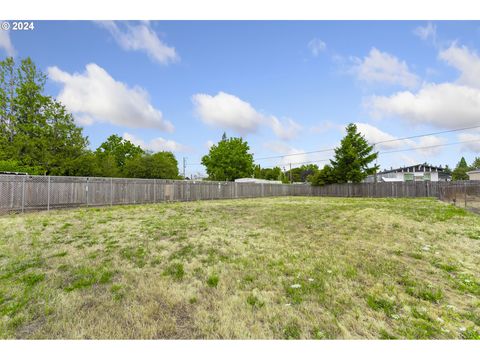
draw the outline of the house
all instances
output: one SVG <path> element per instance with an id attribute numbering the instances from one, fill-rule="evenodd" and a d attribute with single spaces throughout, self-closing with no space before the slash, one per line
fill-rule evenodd
<path id="1" fill-rule="evenodd" d="M 469 175 L 469 180 L 480 180 L 480 169 L 477 169 L 467 172 L 468 177 Z"/>
<path id="2" fill-rule="evenodd" d="M 450 181 L 451 177 L 446 173 L 442 167 L 430 165 L 424 163 L 395 169 L 385 170 L 377 173 L 377 182 L 392 182 L 425 181 L 430 181 L 434 182 L 441 181 Z M 370 175 L 366 180 L 366 182 L 375 182 L 375 175 Z"/>

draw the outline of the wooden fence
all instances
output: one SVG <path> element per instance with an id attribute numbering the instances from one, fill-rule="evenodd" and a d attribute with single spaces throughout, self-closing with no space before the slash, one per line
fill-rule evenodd
<path id="1" fill-rule="evenodd" d="M 382 183 L 338 184 L 316 187 L 305 184 L 262 184 L 223 182 L 140 179 L 102 178 L 46 176 L 0 175 L 0 214 L 74 207 L 103 206 L 126 204 L 142 204 L 169 201 L 184 201 L 282 196 L 327 196 L 350 197 L 435 197 L 458 204 L 458 199 L 480 197 L 480 182 L 446 183 L 442 182 Z M 462 197 L 462 191 L 472 195 Z"/>

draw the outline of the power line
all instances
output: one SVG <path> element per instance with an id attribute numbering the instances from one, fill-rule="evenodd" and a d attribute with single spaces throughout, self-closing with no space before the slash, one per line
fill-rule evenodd
<path id="1" fill-rule="evenodd" d="M 471 140 L 467 141 L 463 141 L 451 143 L 432 145 L 428 146 L 416 147 L 411 148 L 394 150 L 378 152 L 379 156 L 381 154 L 387 154 L 392 153 L 409 151 L 425 149 L 436 148 L 436 147 L 449 146 L 461 144 L 468 143 L 478 142 L 478 140 Z M 317 159 L 319 160 L 314 160 L 302 162 L 291 163 L 291 165 L 300 165 L 314 163 L 321 162 L 330 161 L 330 159 Z"/>
<path id="2" fill-rule="evenodd" d="M 480 125 L 475 126 L 460 128 L 429 133 L 419 135 L 415 135 L 406 137 L 392 139 L 379 141 L 369 144 L 374 146 L 380 144 L 392 142 L 405 140 L 424 137 L 429 136 L 442 134 L 461 131 L 469 130 L 477 128 L 480 128 Z M 254 159 L 255 161 L 262 160 L 270 159 L 287 157 L 301 155 L 305 155 L 315 153 L 319 153 L 323 152 L 334 151 L 336 148 L 328 148 L 330 149 L 325 149 L 313 151 L 303 152 L 288 154 L 272 156 L 258 158 Z"/>
<path id="3" fill-rule="evenodd" d="M 454 132 L 469 130 L 473 129 L 480 128 L 480 125 L 475 125 L 477 126 L 466 127 L 422 134 L 405 137 L 386 140 L 374 142 L 370 144 L 374 146 L 380 144 L 411 139 Z M 280 155 L 255 158 L 254 161 L 273 159 L 294 156 L 303 155 L 326 152 L 335 150 L 335 148 L 330 148 L 328 149 L 324 149 L 312 151 L 295 153 Z M 403 149 L 380 152 L 378 154 L 385 154 L 397 152 L 408 151 L 431 148 L 445 146 L 460 144 L 465 143 L 478 141 L 477 139 L 472 141 L 468 141 L 445 144 L 431 145 L 433 146 L 418 147 L 407 149 Z M 292 165 L 304 164 L 323 161 L 327 161 L 330 159 L 320 159 L 322 160 L 309 161 L 297 163 L 292 163 Z M 200 163 L 193 164 L 185 164 L 191 166 L 196 166 L 203 165 Z"/>

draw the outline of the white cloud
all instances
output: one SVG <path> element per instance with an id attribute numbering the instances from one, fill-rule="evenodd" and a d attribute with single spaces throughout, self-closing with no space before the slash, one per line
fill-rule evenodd
<path id="1" fill-rule="evenodd" d="M 160 137 L 155 138 L 147 142 L 129 133 L 125 132 L 122 137 L 145 150 L 150 150 L 154 152 L 164 151 L 179 152 L 186 152 L 190 151 L 190 148 L 172 140 L 167 140 Z"/>
<path id="2" fill-rule="evenodd" d="M 394 141 L 397 137 L 385 132 L 370 124 L 364 123 L 356 123 L 358 131 L 363 134 L 368 142 L 372 144 L 375 143 L 380 143 L 375 146 L 376 151 L 387 151 L 394 149 L 398 149 L 419 148 L 415 150 L 419 155 L 424 157 L 438 155 L 443 149 L 439 145 L 447 143 L 445 138 L 432 135 L 419 138 L 417 142 L 411 139 L 406 139 Z M 424 149 L 420 148 L 427 147 Z"/>
<path id="3" fill-rule="evenodd" d="M 426 157 L 432 157 L 440 153 L 445 149 L 438 145 L 444 144 L 447 142 L 445 138 L 440 137 L 431 135 L 433 136 L 427 136 L 420 138 L 420 139 L 416 147 L 425 147 L 427 148 L 417 150 L 418 153 Z"/>
<path id="4" fill-rule="evenodd" d="M 431 38 L 434 44 L 436 43 L 436 25 L 435 25 L 430 22 L 425 26 L 423 27 L 421 26 L 417 27 L 414 31 L 415 36 L 416 35 L 423 40 L 427 40 Z"/>
<path id="5" fill-rule="evenodd" d="M 274 116 L 271 116 L 267 118 L 268 123 L 269 122 L 272 129 L 277 136 L 278 137 L 283 140 L 290 140 L 296 137 L 302 128 L 300 124 L 297 123 L 291 119 L 287 118 L 282 122 Z"/>
<path id="6" fill-rule="evenodd" d="M 380 150 L 395 149 L 407 146 L 414 146 L 414 142 L 407 140 L 391 141 L 397 138 L 390 134 L 383 131 L 372 125 L 365 123 L 356 123 L 358 131 L 364 135 L 367 141 L 372 144 L 375 143 L 384 142 L 376 145 L 376 151 Z"/>
<path id="7" fill-rule="evenodd" d="M 480 90 L 450 83 L 443 83 L 441 84 L 425 84 L 416 94 L 408 91 L 399 92 L 391 96 L 373 96 L 367 104 L 372 110 L 372 115 L 376 117 L 393 116 L 397 116 L 409 120 L 414 123 L 424 123 L 446 128 L 451 128 L 466 127 L 476 125 L 480 116 Z"/>
<path id="8" fill-rule="evenodd" d="M 368 56 L 366 56 L 363 60 L 356 58 L 351 59 L 356 63 L 351 67 L 350 71 L 356 75 L 358 79 L 367 83 L 382 83 L 392 85 L 400 85 L 409 88 L 415 87 L 418 83 L 418 79 L 416 75 L 411 73 L 405 61 L 401 61 L 396 57 L 385 52 L 382 52 L 375 48 L 372 48 Z"/>
<path id="9" fill-rule="evenodd" d="M 224 92 L 220 92 L 214 96 L 206 94 L 196 94 L 191 97 L 194 104 L 196 113 L 203 122 L 209 125 L 225 129 L 231 129 L 242 135 L 256 132 L 261 125 L 268 125 L 278 137 L 284 140 L 289 140 L 295 137 L 302 127 L 292 119 L 287 119 L 282 122 L 274 116 L 268 116 L 259 112 L 249 103 L 233 95 Z"/>
<path id="10" fill-rule="evenodd" d="M 472 151 L 473 152 L 480 153 L 480 133 L 476 132 L 478 133 L 471 133 L 459 134 L 458 137 L 459 141 L 463 142 L 467 142 L 469 143 L 462 144 L 462 150 Z"/>
<path id="11" fill-rule="evenodd" d="M 12 57 L 16 55 L 16 51 L 11 41 L 10 36 L 10 31 L 0 30 L 0 49 L 2 49 L 6 52 L 7 56 L 8 56 Z"/>
<path id="12" fill-rule="evenodd" d="M 123 25 L 124 31 L 115 21 L 103 21 L 98 22 L 101 26 L 108 30 L 115 40 L 124 50 L 131 51 L 142 51 L 146 53 L 155 61 L 161 64 L 166 64 L 176 62 L 180 59 L 174 47 L 170 47 L 160 40 L 157 35 L 147 22 L 143 22 L 137 25 L 126 23 Z"/>
<path id="13" fill-rule="evenodd" d="M 439 57 L 460 71 L 460 76 L 456 82 L 432 83 L 425 83 L 416 93 L 409 91 L 398 92 L 390 96 L 373 96 L 365 103 L 371 110 L 373 117 L 397 116 L 406 119 L 414 123 L 423 123 L 445 128 L 455 128 L 473 126 L 477 125 L 480 118 L 480 59 L 477 54 L 466 47 L 459 47 L 454 43 L 450 48 L 440 52 Z"/>
<path id="14" fill-rule="evenodd" d="M 326 50 L 326 43 L 323 41 L 317 38 L 313 38 L 308 44 L 308 47 L 313 55 L 316 56 L 317 56 L 321 53 Z"/>
<path id="15" fill-rule="evenodd" d="M 459 84 L 476 88 L 480 88 L 480 58 L 475 51 L 471 51 L 465 46 L 460 47 L 453 43 L 448 49 L 444 50 L 439 53 L 439 58 L 443 60 L 451 66 L 459 70 L 460 76 L 457 82 Z"/>
<path id="16" fill-rule="evenodd" d="M 57 98 L 74 114 L 77 121 L 85 125 L 97 122 L 106 122 L 116 125 L 134 128 L 153 128 L 171 132 L 174 128 L 170 122 L 165 120 L 161 111 L 153 107 L 150 101 L 148 93 L 143 89 L 137 86 L 130 88 L 125 84 L 114 79 L 101 67 L 93 63 L 86 66 L 86 71 L 82 74 L 70 74 L 56 67 L 48 67 L 49 79 L 62 84 L 63 87 Z"/>

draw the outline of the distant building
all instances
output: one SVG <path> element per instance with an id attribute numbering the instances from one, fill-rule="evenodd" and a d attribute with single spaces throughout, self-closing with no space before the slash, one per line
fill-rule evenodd
<path id="1" fill-rule="evenodd" d="M 469 177 L 469 180 L 480 180 L 480 169 L 476 169 L 468 172 L 467 173 Z"/>
<path id="2" fill-rule="evenodd" d="M 426 181 L 438 182 L 439 181 L 450 181 L 451 177 L 446 173 L 442 167 L 434 166 L 424 163 L 395 169 L 385 170 L 377 173 L 377 182 L 393 182 Z M 375 182 L 375 175 L 369 175 L 365 182 Z"/>
<path id="3" fill-rule="evenodd" d="M 238 178 L 240 179 L 235 179 L 235 182 L 240 183 L 251 183 L 262 184 L 260 183 L 269 184 L 280 184 L 283 182 L 274 180 L 269 180 L 253 178 Z"/>

